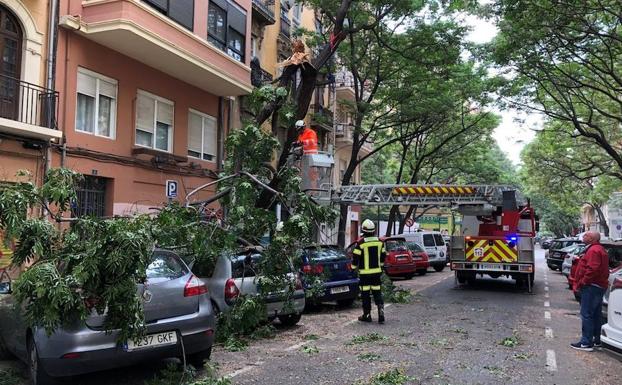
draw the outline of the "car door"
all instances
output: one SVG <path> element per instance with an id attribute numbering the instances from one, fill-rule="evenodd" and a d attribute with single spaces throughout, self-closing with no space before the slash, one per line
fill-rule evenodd
<path id="1" fill-rule="evenodd" d="M 21 306 L 17 306 L 13 296 L 10 292 L 5 294 L 0 294 L 0 337 L 10 352 L 23 359 L 26 354 L 26 323 L 24 319 Z M 3 270 L 0 273 L 0 282 L 5 283 L 12 283 L 7 271 Z"/>

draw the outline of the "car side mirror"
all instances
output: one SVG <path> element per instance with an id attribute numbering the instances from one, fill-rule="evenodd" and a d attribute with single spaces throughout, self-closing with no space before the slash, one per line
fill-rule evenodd
<path id="1" fill-rule="evenodd" d="M 3 282 L 1 283 L 0 284 L 0 295 L 5 294 L 10 294 L 12 293 L 11 282 Z"/>

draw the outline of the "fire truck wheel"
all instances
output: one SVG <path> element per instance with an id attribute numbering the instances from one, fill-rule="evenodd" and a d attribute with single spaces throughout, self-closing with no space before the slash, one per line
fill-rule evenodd
<path id="1" fill-rule="evenodd" d="M 466 283 L 466 279 L 465 275 L 461 272 L 457 271 L 456 274 L 456 278 L 459 284 L 464 284 Z"/>

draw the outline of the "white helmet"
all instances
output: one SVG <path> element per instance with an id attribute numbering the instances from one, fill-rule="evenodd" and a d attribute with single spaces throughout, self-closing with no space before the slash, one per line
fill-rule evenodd
<path id="1" fill-rule="evenodd" d="M 298 120 L 297 122 L 296 120 L 295 126 L 297 129 L 301 129 L 301 128 L 305 127 L 305 123 L 304 120 Z"/>
<path id="2" fill-rule="evenodd" d="M 371 233 L 375 232 L 375 226 L 374 222 L 369 219 L 367 219 L 363 221 L 362 226 L 362 231 L 365 233 Z"/>

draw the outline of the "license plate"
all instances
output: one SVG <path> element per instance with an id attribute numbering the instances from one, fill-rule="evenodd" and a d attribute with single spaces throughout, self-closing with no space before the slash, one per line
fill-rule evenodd
<path id="1" fill-rule="evenodd" d="M 349 292 L 349 288 L 348 286 L 345 286 L 341 287 L 336 287 L 331 289 L 331 294 L 335 294 Z"/>
<path id="2" fill-rule="evenodd" d="M 162 346 L 171 345 L 175 345 L 177 342 L 177 333 L 173 331 L 169 331 L 171 332 L 166 332 L 147 335 L 143 337 L 137 341 L 132 340 L 128 340 L 126 350 L 128 351 L 132 351 L 157 347 Z"/>
<path id="3" fill-rule="evenodd" d="M 503 266 L 498 264 L 492 264 L 484 263 L 479 265 L 481 269 L 490 270 L 503 270 Z"/>

